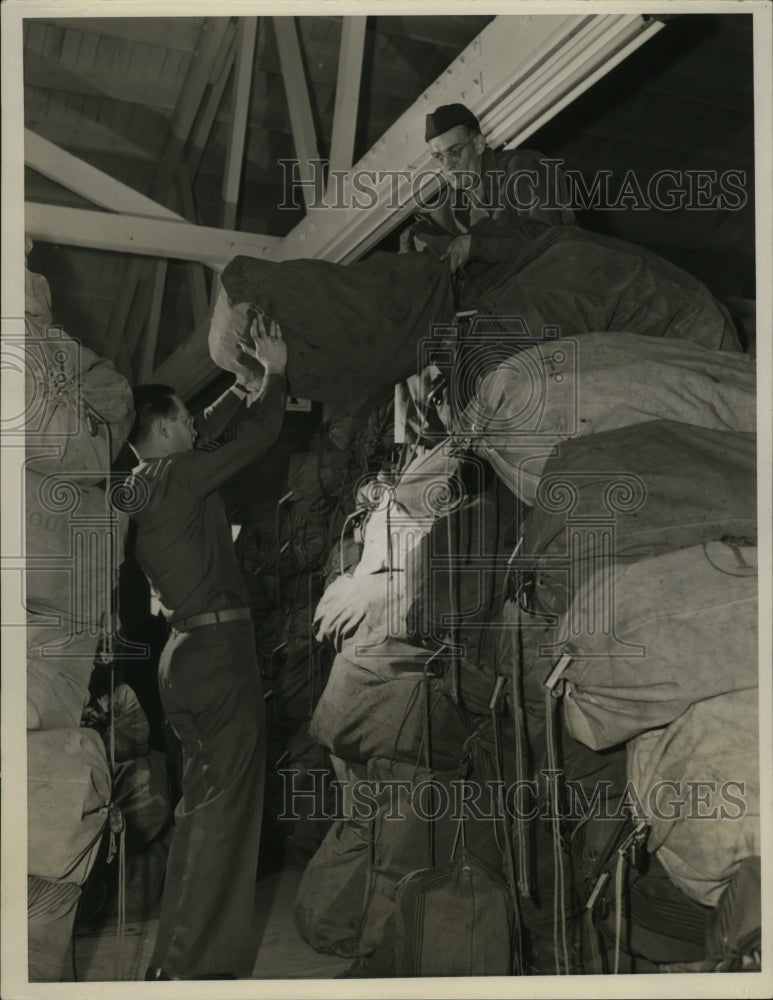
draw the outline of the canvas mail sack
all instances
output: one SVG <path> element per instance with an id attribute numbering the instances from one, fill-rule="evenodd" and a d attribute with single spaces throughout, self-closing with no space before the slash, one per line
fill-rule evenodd
<path id="1" fill-rule="evenodd" d="M 456 432 L 490 462 L 507 487 L 531 506 L 546 463 L 564 441 L 657 419 L 667 419 L 706 428 L 752 433 L 756 431 L 756 371 L 753 362 L 743 354 L 709 350 L 688 341 L 619 333 L 587 333 L 570 341 L 546 340 L 512 356 L 479 381 L 475 397 L 456 420 Z"/>
<path id="2" fill-rule="evenodd" d="M 696 277 L 640 246 L 574 226 L 540 226 L 532 222 L 518 227 L 518 233 L 511 236 L 512 253 L 497 267 L 491 270 L 481 281 L 471 281 L 463 288 L 460 309 L 474 309 L 494 317 L 521 317 L 534 338 L 541 335 L 543 326 L 560 329 L 563 338 L 593 331 L 629 331 L 647 336 L 675 338 L 692 341 L 711 350 L 740 351 L 739 340 L 728 312 Z"/>
<path id="3" fill-rule="evenodd" d="M 673 882 L 694 901 L 714 908 L 745 859 L 760 854 L 760 787 L 758 731 L 759 689 L 749 688 L 698 701 L 666 728 L 643 733 L 628 744 L 628 773 L 649 824 L 648 850 L 655 854 Z"/>
<path id="4" fill-rule="evenodd" d="M 431 335 L 433 324 L 447 322 L 453 318 L 451 275 L 447 263 L 430 254 L 403 254 L 377 253 L 365 260 L 346 265 L 317 260 L 266 261 L 237 255 L 221 274 L 222 290 L 216 304 L 209 332 L 209 348 L 214 363 L 237 374 L 259 374 L 261 369 L 250 352 L 253 348 L 249 332 L 249 309 L 255 307 L 279 324 L 288 348 L 288 370 L 293 395 L 328 403 L 338 403 L 363 387 L 368 397 L 375 397 L 418 369 L 417 359 L 420 342 Z"/>
<path id="5" fill-rule="evenodd" d="M 56 730 L 28 732 L 28 873 L 45 879 L 82 885 L 90 872 L 97 855 L 111 797 L 111 777 L 102 738 L 94 731 L 86 728 L 69 728 Z"/>
<path id="6" fill-rule="evenodd" d="M 49 285 L 44 277 L 26 271 L 24 370 L 26 405 L 26 440 L 28 460 L 37 473 L 45 474 L 64 470 L 78 477 L 79 483 L 87 485 L 104 479 L 130 431 L 134 418 L 131 386 L 111 362 L 101 357 L 53 325 Z"/>
<path id="7" fill-rule="evenodd" d="M 541 614 L 563 614 L 571 603 L 576 585 L 587 577 L 609 549 L 615 561 L 631 561 L 729 536 L 757 539 L 757 503 L 756 434 L 700 427 L 671 420 L 653 420 L 562 442 L 558 455 L 548 461 L 532 507 L 524 523 L 521 556 L 534 558 L 534 570 L 528 582 L 529 607 Z"/>
<path id="8" fill-rule="evenodd" d="M 559 679 L 563 685 L 563 717 L 569 734 L 595 750 L 623 743 L 647 730 L 670 724 L 697 701 L 758 686 L 757 619 L 757 548 L 712 542 L 601 570 L 578 593 L 562 621 L 557 651 L 572 657 Z M 600 627 L 604 619 L 611 627 Z"/>

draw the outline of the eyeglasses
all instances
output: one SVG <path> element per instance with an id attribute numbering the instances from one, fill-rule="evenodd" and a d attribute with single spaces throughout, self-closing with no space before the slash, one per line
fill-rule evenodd
<path id="1" fill-rule="evenodd" d="M 435 161 L 440 162 L 446 161 L 450 165 L 458 163 L 461 158 L 462 152 L 477 136 L 472 136 L 468 141 L 462 144 L 457 144 L 442 152 L 434 152 L 430 155 Z"/>
<path id="2" fill-rule="evenodd" d="M 192 416 L 184 417 L 180 417 L 179 414 L 167 419 L 174 420 L 180 420 L 185 423 L 190 431 L 193 432 L 195 428 L 194 425 L 196 419 Z"/>

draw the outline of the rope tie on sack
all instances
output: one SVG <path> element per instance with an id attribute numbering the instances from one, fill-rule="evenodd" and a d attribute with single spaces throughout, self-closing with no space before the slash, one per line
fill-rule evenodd
<path id="1" fill-rule="evenodd" d="M 126 824 L 122 813 L 111 800 L 108 810 L 109 844 L 106 863 L 110 864 L 115 856 L 118 855 L 118 908 L 116 924 L 116 949 L 115 978 L 119 981 L 123 979 L 126 923 L 126 875 L 125 842 Z M 115 677 L 112 653 L 100 653 L 103 664 L 110 667 L 110 702 L 109 747 L 111 777 L 114 781 L 116 769 L 115 696 Z"/>
<path id="2" fill-rule="evenodd" d="M 516 810 L 513 825 L 517 847 L 517 866 L 518 888 L 527 897 L 531 897 L 531 892 L 529 880 L 526 835 L 526 825 L 520 810 L 521 792 L 525 779 L 524 747 L 525 729 L 522 704 L 520 694 L 521 663 L 520 656 L 520 639 L 518 627 L 512 627 L 510 631 L 513 661 L 512 676 L 512 690 L 515 746 L 515 771 L 517 795 L 514 803 Z"/>
<path id="3" fill-rule="evenodd" d="M 505 844 L 505 870 L 508 885 L 513 902 L 515 923 L 514 930 L 514 948 L 512 958 L 513 966 L 518 974 L 523 968 L 522 940 L 520 912 L 510 824 L 508 819 L 504 788 L 504 779 L 502 767 L 502 757 L 501 734 L 498 712 L 498 706 L 505 679 L 501 674 L 497 679 L 489 705 L 492 725 L 497 785 L 498 808 L 502 814 Z"/>
<path id="4" fill-rule="evenodd" d="M 570 974 L 570 966 L 566 930 L 566 895 L 565 874 L 560 824 L 560 803 L 556 788 L 558 772 L 558 759 L 555 714 L 557 710 L 557 699 L 554 690 L 564 670 L 571 660 L 571 656 L 564 654 L 553 669 L 545 683 L 546 691 L 546 735 L 548 770 L 553 778 L 547 789 L 553 847 L 554 871 L 554 951 L 557 975 L 561 974 L 559 951 L 559 924 L 560 930 L 561 953 L 563 957 L 565 974 Z"/>
<path id="5" fill-rule="evenodd" d="M 648 825 L 646 820 L 638 819 L 634 813 L 635 828 L 623 841 L 618 848 L 615 870 L 615 941 L 614 974 L 619 974 L 619 968 L 622 933 L 623 901 L 623 882 L 626 860 L 631 855 L 644 844 L 648 831 Z"/>
<path id="6" fill-rule="evenodd" d="M 625 856 L 622 850 L 618 850 L 615 871 L 615 942 L 614 965 L 613 971 L 616 976 L 619 972 L 620 950 L 622 931 L 622 899 L 623 873 Z"/>

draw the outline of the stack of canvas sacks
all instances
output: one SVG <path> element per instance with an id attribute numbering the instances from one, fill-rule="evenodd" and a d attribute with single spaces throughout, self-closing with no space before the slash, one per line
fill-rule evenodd
<path id="1" fill-rule="evenodd" d="M 95 860 L 110 801 L 111 777 L 103 745 L 96 731 L 80 728 L 81 715 L 88 698 L 88 684 L 103 630 L 111 628 L 111 597 L 123 551 L 126 516 L 115 511 L 109 499 L 109 469 L 134 420 L 130 386 L 114 367 L 52 325 L 49 286 L 43 277 L 26 271 L 25 328 L 26 443 L 24 551 L 26 560 L 29 891 L 29 978 L 34 981 L 59 981 L 81 889 Z"/>
<path id="2" fill-rule="evenodd" d="M 515 502 L 496 480 L 484 482 L 481 462 L 462 463 L 445 441 L 411 461 L 397 478 L 373 478 L 361 486 L 359 498 L 367 515 L 362 526 L 362 556 L 352 572 L 339 577 L 328 588 L 316 612 L 319 627 L 340 649 L 309 727 L 311 735 L 331 753 L 340 789 L 339 817 L 304 873 L 295 912 L 300 933 L 315 949 L 345 956 L 369 957 L 368 974 L 394 975 L 395 894 L 400 880 L 415 870 L 449 861 L 458 829 L 459 781 L 491 778 L 477 739 L 470 741 L 475 724 L 492 740 L 488 703 L 496 680 L 487 624 L 492 599 L 503 579 L 496 561 Z M 491 820 L 466 823 L 467 846 L 490 865 L 501 866 L 501 853 Z M 452 610 L 465 625 L 456 636 L 467 652 L 449 669 L 447 615 Z M 482 554 L 490 554 L 492 567 L 480 567 Z M 449 567 L 453 568 L 453 593 L 449 593 Z"/>
<path id="3" fill-rule="evenodd" d="M 594 888 L 601 887 L 592 911 L 604 944 L 627 951 L 630 971 L 705 959 L 704 936 L 714 910 L 744 862 L 760 853 L 758 749 L 755 368 L 745 355 L 711 351 L 688 342 L 614 333 L 543 342 L 509 359 L 480 384 L 478 395 L 458 420 L 458 430 L 490 461 L 509 488 L 532 508 L 524 523 L 517 602 L 519 656 L 503 651 L 500 670 L 512 673 L 530 743 L 534 773 L 557 763 L 567 784 L 562 802 L 572 801 L 568 785 L 580 788 L 586 804 L 601 792 L 589 817 L 567 811 L 558 826 L 571 837 L 571 879 L 563 902 L 561 920 L 582 914 Z M 554 934 L 552 845 L 532 830 L 541 898 L 524 901 L 524 916 L 538 954 L 562 953 Z M 643 821 L 650 866 L 633 867 L 631 851 L 624 852 L 624 895 L 615 891 L 615 864 L 628 813 Z M 685 933 L 670 931 L 676 919 Z"/>

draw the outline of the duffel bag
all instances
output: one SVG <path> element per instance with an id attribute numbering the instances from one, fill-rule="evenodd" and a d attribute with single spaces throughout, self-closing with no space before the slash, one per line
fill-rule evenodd
<path id="1" fill-rule="evenodd" d="M 456 860 L 410 873 L 399 882 L 395 897 L 395 940 L 396 972 L 397 976 L 477 976 L 508 975 L 513 972 L 514 905 L 506 882 L 498 872 L 464 849 Z"/>

